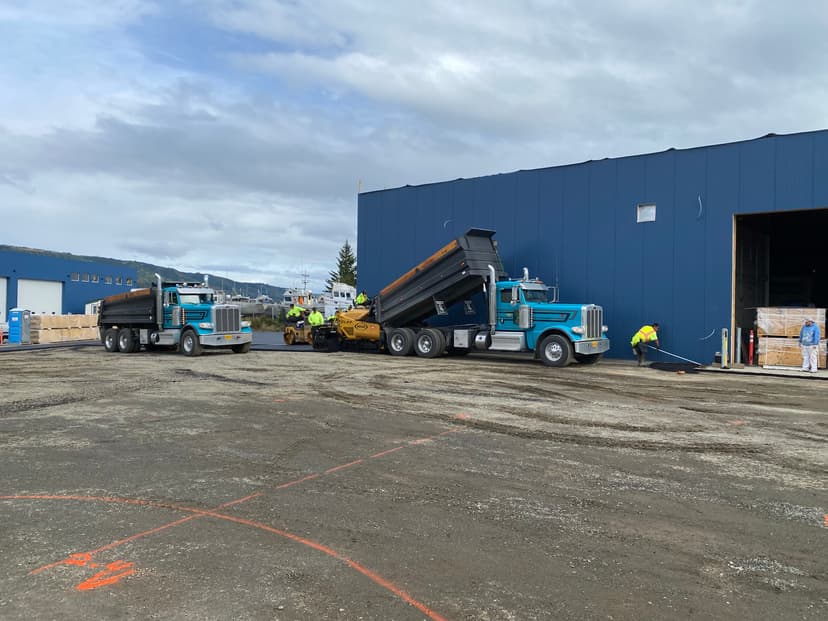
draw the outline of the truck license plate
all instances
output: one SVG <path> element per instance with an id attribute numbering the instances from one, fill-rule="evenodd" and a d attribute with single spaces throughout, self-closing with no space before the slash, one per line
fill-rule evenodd
<path id="1" fill-rule="evenodd" d="M 229 334 L 225 334 L 227 335 L 224 335 L 224 339 L 227 340 L 232 340 L 233 336 Z"/>
<path id="2" fill-rule="evenodd" d="M 592 342 L 591 345 L 592 348 L 597 348 L 597 342 Z"/>

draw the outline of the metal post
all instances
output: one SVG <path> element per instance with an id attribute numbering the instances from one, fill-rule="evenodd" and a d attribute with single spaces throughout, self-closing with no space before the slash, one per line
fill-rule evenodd
<path id="1" fill-rule="evenodd" d="M 751 329 L 749 332 L 749 336 L 748 359 L 748 365 L 753 367 L 754 361 L 754 331 Z"/>
<path id="2" fill-rule="evenodd" d="M 729 366 L 728 362 L 729 344 L 728 340 L 729 332 L 727 328 L 723 328 L 721 332 L 721 368 L 728 368 Z"/>
<path id="3" fill-rule="evenodd" d="M 741 365 L 741 345 L 742 331 L 741 327 L 736 327 L 735 353 L 734 355 L 733 362 L 734 366 Z"/>

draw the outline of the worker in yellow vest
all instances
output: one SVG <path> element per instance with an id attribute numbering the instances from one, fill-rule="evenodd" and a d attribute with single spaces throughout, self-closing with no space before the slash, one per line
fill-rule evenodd
<path id="1" fill-rule="evenodd" d="M 656 349 L 660 347 L 658 337 L 659 324 L 654 322 L 652 325 L 644 325 L 638 330 L 632 338 L 631 343 L 633 351 L 637 357 L 639 366 L 644 365 L 646 348 L 653 343 Z"/>
<path id="2" fill-rule="evenodd" d="M 289 309 L 286 314 L 286 321 L 289 323 L 295 323 L 300 320 L 305 309 L 300 306 L 291 303 Z"/>
<path id="3" fill-rule="evenodd" d="M 368 297 L 364 289 L 355 297 L 355 306 L 364 306 L 368 304 Z"/>
<path id="4" fill-rule="evenodd" d="M 316 307 L 314 307 L 311 312 L 308 316 L 307 320 L 310 326 L 316 326 L 321 325 L 325 323 L 324 317 L 322 313 L 318 311 Z"/>

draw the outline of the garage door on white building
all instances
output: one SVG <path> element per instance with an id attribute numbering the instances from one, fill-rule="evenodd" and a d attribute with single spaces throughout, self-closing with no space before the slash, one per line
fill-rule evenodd
<path id="1" fill-rule="evenodd" d="M 7 286 L 8 282 L 6 277 L 0 277 L 0 323 L 4 323 L 8 321 L 7 312 Z"/>
<path id="2" fill-rule="evenodd" d="M 38 314 L 62 314 L 62 282 L 22 279 L 18 279 L 18 308 L 26 309 Z"/>

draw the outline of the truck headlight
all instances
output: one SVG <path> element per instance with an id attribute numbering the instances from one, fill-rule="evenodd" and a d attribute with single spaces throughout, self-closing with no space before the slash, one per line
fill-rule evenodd
<path id="1" fill-rule="evenodd" d="M 581 335 L 584 333 L 584 328 L 581 326 L 576 326 L 571 328 L 571 331 L 576 334 Z"/>
<path id="2" fill-rule="evenodd" d="M 214 324 L 210 322 L 202 322 L 198 324 L 199 328 L 207 330 L 212 330 L 214 326 Z"/>
<path id="3" fill-rule="evenodd" d="M 604 325 L 602 325 L 602 333 L 604 333 L 608 332 L 608 326 Z"/>
<path id="4" fill-rule="evenodd" d="M 241 321 L 240 327 L 243 328 L 247 328 L 251 327 L 251 322 L 249 321 Z"/>

